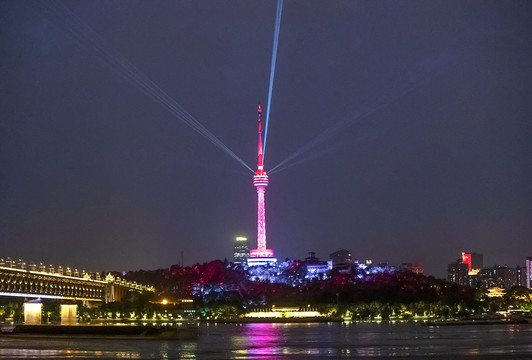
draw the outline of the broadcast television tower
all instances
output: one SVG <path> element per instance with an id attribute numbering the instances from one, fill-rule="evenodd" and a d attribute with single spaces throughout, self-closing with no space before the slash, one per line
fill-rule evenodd
<path id="1" fill-rule="evenodd" d="M 261 126 L 261 107 L 259 103 L 258 108 L 258 165 L 257 170 L 253 178 L 253 183 L 257 190 L 258 200 L 258 210 L 257 233 L 257 249 L 250 250 L 250 257 L 248 260 L 248 265 L 262 265 L 274 262 L 277 260 L 273 257 L 273 250 L 266 248 L 266 234 L 265 211 L 265 190 L 268 185 L 268 176 L 264 170 L 263 159 L 262 129 Z"/>

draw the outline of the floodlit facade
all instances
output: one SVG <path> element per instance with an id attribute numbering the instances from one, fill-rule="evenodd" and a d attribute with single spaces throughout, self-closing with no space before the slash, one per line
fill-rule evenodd
<path id="1" fill-rule="evenodd" d="M 60 305 L 61 317 L 61 324 L 68 325 L 76 324 L 77 322 L 77 305 L 75 304 L 62 304 Z"/>
<path id="2" fill-rule="evenodd" d="M 462 252 L 462 263 L 467 264 L 468 264 L 469 274 L 470 275 L 477 275 L 479 271 L 483 268 L 483 256 L 482 254 L 474 253 L 468 253 Z"/>
<path id="3" fill-rule="evenodd" d="M 273 306 L 270 308 L 263 308 L 255 309 L 245 314 L 245 317 L 250 318 L 309 318 L 322 317 L 326 315 L 318 311 L 318 308 L 308 306 L 306 307 L 277 307 Z"/>
<path id="4" fill-rule="evenodd" d="M 277 263 L 277 259 L 272 257 L 249 257 L 247 261 L 248 266 L 272 266 L 276 264 Z"/>
<path id="5" fill-rule="evenodd" d="M 307 271 L 305 278 L 308 279 L 321 278 L 323 279 L 327 277 L 327 273 L 332 269 L 332 261 L 322 261 L 315 256 L 315 252 L 309 252 L 309 256 L 305 259 L 303 263 L 306 267 Z"/>
<path id="6" fill-rule="evenodd" d="M 29 325 L 40 325 L 42 316 L 42 305 L 39 301 L 34 300 L 24 303 L 24 324 Z"/>
<path id="7" fill-rule="evenodd" d="M 489 288 L 487 293 L 487 297 L 494 298 L 500 298 L 504 296 L 505 294 L 505 290 L 499 287 L 492 287 L 494 288 Z"/>
<path id="8" fill-rule="evenodd" d="M 248 239 L 245 237 L 236 237 L 234 245 L 234 264 L 240 265 L 244 265 L 247 264 L 247 261 L 249 257 L 249 246 Z"/>

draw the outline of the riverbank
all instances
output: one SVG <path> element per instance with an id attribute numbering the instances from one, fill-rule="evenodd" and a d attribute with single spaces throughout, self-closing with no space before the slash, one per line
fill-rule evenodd
<path id="1" fill-rule="evenodd" d="M 168 326 L 154 326 L 132 325 L 11 325 L 0 327 L 0 336 L 20 335 L 20 334 L 43 335 L 107 335 L 145 336 L 180 339 L 192 339 L 198 337 L 198 328 L 195 326 L 182 326 L 178 327 Z"/>
<path id="2" fill-rule="evenodd" d="M 341 318 L 333 317 L 318 317 L 284 318 L 260 318 L 242 317 L 237 318 L 225 318 L 207 319 L 203 319 L 197 320 L 201 323 L 224 323 L 228 324 L 247 323 L 318 323 L 341 322 L 345 321 Z"/>
<path id="3" fill-rule="evenodd" d="M 531 324 L 530 320 L 523 318 L 519 318 L 517 319 L 474 319 L 456 320 L 434 321 L 430 321 L 426 322 L 426 325 L 431 326 L 448 326 L 471 325 L 497 325 L 520 324 Z"/>

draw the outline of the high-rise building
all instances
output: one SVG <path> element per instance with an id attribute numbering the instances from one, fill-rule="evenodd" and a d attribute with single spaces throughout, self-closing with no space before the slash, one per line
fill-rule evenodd
<path id="1" fill-rule="evenodd" d="M 482 287 L 489 288 L 497 287 L 505 289 L 509 289 L 514 286 L 519 284 L 518 273 L 516 268 L 511 268 L 506 265 L 500 266 L 495 265 L 495 266 L 487 268 L 483 268 L 478 274 L 479 283 Z"/>
<path id="2" fill-rule="evenodd" d="M 526 267 L 521 266 L 517 265 L 516 267 L 517 285 L 520 286 L 526 287 L 527 283 L 525 282 L 527 281 L 526 274 Z"/>
<path id="3" fill-rule="evenodd" d="M 258 110 L 258 163 L 257 170 L 253 178 L 253 183 L 257 190 L 258 200 L 257 240 L 257 249 L 252 249 L 250 252 L 250 257 L 248 260 L 248 265 L 264 265 L 274 263 L 277 261 L 273 256 L 273 250 L 267 249 L 266 242 L 265 202 L 265 190 L 268 185 L 269 181 L 266 171 L 264 170 L 263 157 L 262 132 L 261 123 L 261 108 L 259 103 Z"/>
<path id="4" fill-rule="evenodd" d="M 448 264 L 448 281 L 456 283 L 460 285 L 470 285 L 469 278 L 469 264 L 462 262 L 460 259 L 455 262 Z"/>
<path id="5" fill-rule="evenodd" d="M 248 241 L 246 237 L 236 237 L 234 245 L 234 264 L 240 265 L 244 265 L 247 264 L 247 260 L 249 257 L 249 246 Z"/>
<path id="6" fill-rule="evenodd" d="M 525 265 L 526 279 L 526 287 L 530 289 L 531 287 L 532 289 L 532 257 L 528 257 L 527 256 Z"/>

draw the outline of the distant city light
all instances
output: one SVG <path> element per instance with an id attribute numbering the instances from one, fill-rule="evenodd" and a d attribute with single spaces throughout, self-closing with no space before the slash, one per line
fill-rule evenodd
<path id="1" fill-rule="evenodd" d="M 469 270 L 471 270 L 471 254 L 466 253 L 462 252 L 462 261 L 464 264 L 468 264 Z"/>

